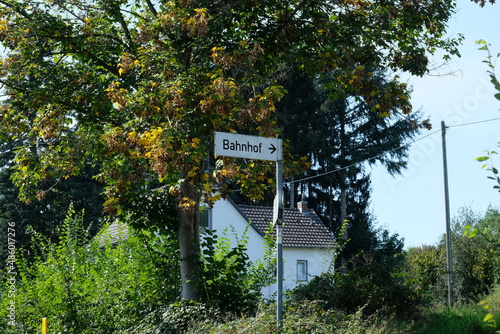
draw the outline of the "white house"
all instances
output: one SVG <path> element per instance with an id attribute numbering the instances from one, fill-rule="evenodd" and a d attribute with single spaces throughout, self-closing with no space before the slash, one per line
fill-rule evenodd
<path id="1" fill-rule="evenodd" d="M 319 275 L 329 269 L 332 264 L 335 247 L 335 239 L 313 210 L 307 208 L 307 202 L 299 202 L 296 209 L 285 208 L 283 214 L 284 221 L 283 226 L 283 240 L 284 278 L 283 289 L 292 289 L 299 284 L 307 282 L 313 277 Z M 218 200 L 212 209 L 208 211 L 202 224 L 206 227 L 220 232 L 228 228 L 234 230 L 240 237 L 245 231 L 248 238 L 248 254 L 250 262 L 264 258 L 264 236 L 273 216 L 273 207 L 268 207 L 245 205 L 237 205 L 231 200 Z M 267 297 L 272 295 L 276 289 L 275 284 L 263 291 L 263 295 Z M 236 238 L 229 232 L 226 236 L 232 241 L 232 247 L 236 245 Z"/>
<path id="2" fill-rule="evenodd" d="M 285 208 L 283 214 L 283 242 L 284 276 L 283 289 L 292 289 L 299 284 L 308 282 L 311 278 L 329 270 L 333 264 L 336 242 L 334 237 L 325 226 L 315 212 L 307 207 L 307 202 L 299 202 L 296 209 Z M 201 222 L 202 227 L 217 231 L 219 236 L 226 229 L 232 232 L 226 234 L 233 248 L 237 243 L 237 236 L 241 237 L 245 233 L 248 238 L 247 253 L 250 261 L 255 261 L 264 258 L 265 243 L 264 236 L 273 218 L 273 207 L 268 207 L 245 205 L 238 205 L 229 199 L 217 201 L 213 208 L 204 210 L 201 216 Z M 108 236 L 111 242 L 115 243 L 128 237 L 128 229 L 124 226 L 119 227 L 115 221 L 108 228 Z M 270 297 L 276 290 L 275 284 L 262 291 L 264 297 Z"/>

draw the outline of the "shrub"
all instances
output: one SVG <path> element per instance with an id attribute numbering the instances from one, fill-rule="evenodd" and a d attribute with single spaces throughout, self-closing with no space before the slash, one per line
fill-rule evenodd
<path id="1" fill-rule="evenodd" d="M 354 313 L 362 307 L 365 315 L 369 315 L 382 312 L 386 315 L 394 315 L 400 318 L 407 318 L 417 312 L 422 300 L 418 294 L 407 282 L 403 273 L 396 271 L 385 271 L 373 264 L 361 266 L 344 273 L 328 274 L 316 277 L 306 285 L 302 285 L 291 291 L 291 298 L 296 301 L 309 300 L 319 300 L 324 302 L 324 306 L 328 309 L 338 309 L 350 313 Z"/>
<path id="2" fill-rule="evenodd" d="M 147 244 L 135 233 L 130 233 L 128 239 L 115 246 L 107 244 L 102 248 L 99 238 L 89 240 L 89 236 L 82 226 L 83 214 L 77 214 L 71 208 L 62 226 L 60 241 L 56 243 L 47 242 L 35 233 L 34 240 L 39 247 L 33 264 L 19 259 L 18 267 L 19 271 L 16 300 L 17 306 L 17 328 L 27 333 L 38 333 L 42 316 L 49 318 L 51 333 L 116 333 L 121 329 L 128 328 L 139 319 L 163 302 L 172 301 L 177 297 L 179 289 L 178 268 L 178 260 L 174 252 L 166 250 L 177 248 L 173 240 L 163 239 L 151 234 Z M 171 255 L 160 263 L 154 247 L 163 249 Z M 0 312 L 5 312 L 5 300 Z"/>
<path id="3" fill-rule="evenodd" d="M 206 304 L 190 301 L 180 301 L 164 306 L 154 309 L 136 324 L 125 330 L 120 331 L 116 334 L 128 334 L 132 333 L 137 334 L 179 334 L 184 333 L 190 328 L 197 327 L 206 322 L 218 322 L 224 320 L 224 315 L 219 309 L 205 305 Z"/>
<path id="4" fill-rule="evenodd" d="M 483 319 L 486 325 L 492 328 L 497 328 L 500 324 L 500 285 L 497 284 L 490 294 L 483 300 L 479 304 L 488 312 Z"/>
<path id="5" fill-rule="evenodd" d="M 202 248 L 203 271 L 198 278 L 197 285 L 200 301 L 226 312 L 233 313 L 244 313 L 253 310 L 256 306 L 260 296 L 260 292 L 252 290 L 249 282 L 255 281 L 250 279 L 251 273 L 249 269 L 250 264 L 246 252 L 246 248 L 247 240 L 246 235 L 241 236 L 235 247 L 231 248 L 230 242 L 226 235 L 229 231 L 225 231 L 223 235 L 219 237 L 212 231 L 205 231 L 201 242 Z"/>
<path id="6" fill-rule="evenodd" d="M 364 318 L 362 309 L 351 315 L 347 315 L 342 312 L 334 310 L 325 310 L 324 306 L 322 302 L 314 301 L 303 303 L 287 309 L 284 315 L 283 324 L 281 334 L 397 334 L 408 333 L 409 326 L 402 326 L 398 324 L 394 324 L 387 320 L 380 320 L 374 317 L 370 318 Z M 245 317 L 224 323 L 217 323 L 217 322 L 197 324 L 189 329 L 188 333 L 193 334 L 200 333 L 223 334 L 244 334 L 267 333 L 275 333 L 277 326 L 275 308 L 275 304 L 261 306 L 255 317 Z"/>

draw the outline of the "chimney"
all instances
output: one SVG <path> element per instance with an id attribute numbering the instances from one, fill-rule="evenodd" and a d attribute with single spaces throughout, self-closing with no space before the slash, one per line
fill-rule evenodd
<path id="1" fill-rule="evenodd" d="M 300 212 L 301 213 L 305 214 L 308 213 L 308 205 L 307 201 L 301 200 L 303 201 L 298 202 L 297 204 L 297 208 Z"/>

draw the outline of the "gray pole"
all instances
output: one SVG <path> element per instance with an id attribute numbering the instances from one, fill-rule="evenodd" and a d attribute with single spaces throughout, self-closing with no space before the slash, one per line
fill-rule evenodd
<path id="1" fill-rule="evenodd" d="M 452 254 L 450 219 L 449 189 L 448 184 L 447 162 L 446 145 L 446 129 L 445 122 L 441 121 L 442 141 L 443 162 L 444 180 L 445 203 L 446 219 L 446 235 L 447 257 L 448 281 L 448 295 L 449 307 L 453 307 L 454 305 L 453 273 Z"/>
<path id="2" fill-rule="evenodd" d="M 281 136 L 277 136 L 277 141 L 278 159 L 276 163 L 276 194 L 277 198 L 275 202 L 275 210 L 277 218 L 275 222 L 276 230 L 277 256 L 277 333 L 281 333 L 283 314 L 283 258 L 282 241 L 283 219 L 283 191 L 282 168 L 282 147 Z"/>

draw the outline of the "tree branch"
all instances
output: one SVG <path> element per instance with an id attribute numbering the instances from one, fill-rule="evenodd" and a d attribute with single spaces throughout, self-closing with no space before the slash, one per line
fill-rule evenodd
<path id="1" fill-rule="evenodd" d="M 155 17 L 156 15 L 157 17 L 158 13 L 156 9 L 150 0 L 146 0 L 148 6 L 151 12 Z"/>
<path id="2" fill-rule="evenodd" d="M 17 3 L 13 5 L 9 3 L 6 1 L 0 0 L 0 3 L 10 8 L 15 12 L 21 15 L 26 18 L 26 19 L 31 20 L 31 15 L 26 11 Z"/>
<path id="3" fill-rule="evenodd" d="M 132 49 L 134 44 L 135 44 L 131 36 L 130 31 L 127 25 L 123 16 L 120 11 L 119 9 L 116 14 L 117 16 L 117 18 L 124 32 L 125 36 L 125 37 L 128 41 L 130 45 L 129 44 L 129 49 Z"/>

